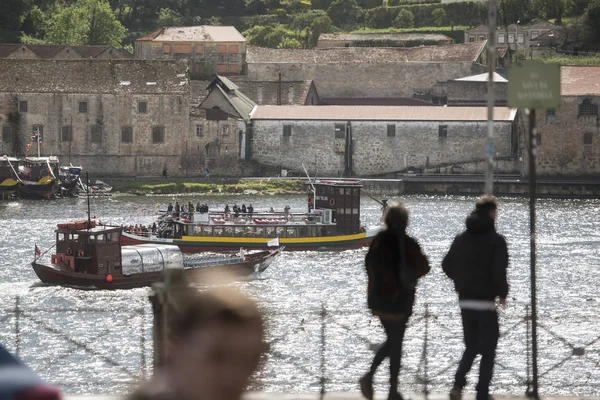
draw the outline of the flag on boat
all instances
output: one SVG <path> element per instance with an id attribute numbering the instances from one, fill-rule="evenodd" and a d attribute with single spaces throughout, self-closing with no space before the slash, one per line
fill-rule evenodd
<path id="1" fill-rule="evenodd" d="M 271 247 L 274 247 L 279 246 L 279 239 L 278 237 L 270 240 L 268 240 L 267 245 Z"/>
<path id="2" fill-rule="evenodd" d="M 38 257 L 41 255 L 41 251 L 37 245 L 35 245 L 35 256 Z"/>

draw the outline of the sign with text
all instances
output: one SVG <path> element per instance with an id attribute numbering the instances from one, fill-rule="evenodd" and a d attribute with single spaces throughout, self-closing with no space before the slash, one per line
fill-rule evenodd
<path id="1" fill-rule="evenodd" d="M 546 64 L 540 61 L 528 61 L 523 66 L 513 67 L 508 72 L 508 106 L 514 108 L 528 108 L 533 109 L 540 108 L 545 109 L 552 108 L 556 108 L 560 106 L 560 66 L 557 64 Z"/>

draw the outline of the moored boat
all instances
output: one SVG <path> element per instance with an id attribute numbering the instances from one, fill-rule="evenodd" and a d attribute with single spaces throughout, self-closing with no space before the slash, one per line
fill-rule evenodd
<path id="1" fill-rule="evenodd" d="M 18 190 L 22 183 L 20 179 L 16 170 L 18 167 L 18 159 L 16 158 L 5 156 L 0 156 L 0 198 L 9 198 L 15 194 Z"/>
<path id="2" fill-rule="evenodd" d="M 122 227 L 96 226 L 95 221 L 76 221 L 56 225 L 56 252 L 50 256 L 50 260 L 42 260 L 43 254 L 39 254 L 36 245 L 36 256 L 31 266 L 41 281 L 45 283 L 65 286 L 104 289 L 127 289 L 148 286 L 160 280 L 164 268 L 181 268 L 191 275 L 200 270 L 213 269 L 223 269 L 239 275 L 248 275 L 265 270 L 280 252 L 279 248 L 261 252 L 251 253 L 230 254 L 215 256 L 210 259 L 194 259 L 186 260 L 177 246 L 166 244 L 127 246 L 120 246 Z"/>
<path id="3" fill-rule="evenodd" d="M 271 212 L 229 212 L 225 210 L 221 212 L 183 212 L 171 211 L 162 216 L 158 223 L 159 228 L 156 235 L 142 235 L 124 231 L 121 243 L 131 245 L 149 243 L 160 243 L 176 245 L 184 252 L 224 251 L 241 246 L 250 249 L 266 249 L 272 246 L 282 245 L 288 250 L 329 250 L 358 248 L 368 245 L 378 230 L 368 230 L 360 225 L 360 198 L 361 184 L 356 181 L 341 181 L 321 180 L 308 185 L 307 205 L 308 211 L 299 213 L 288 210 L 281 213 Z"/>
<path id="4" fill-rule="evenodd" d="M 53 156 L 51 157 L 27 157 L 22 161 L 22 165 L 19 166 L 19 170 L 23 184 L 19 191 L 19 196 L 23 198 L 44 199 L 54 199 L 60 187 L 57 177 L 58 173 L 58 158 Z"/>

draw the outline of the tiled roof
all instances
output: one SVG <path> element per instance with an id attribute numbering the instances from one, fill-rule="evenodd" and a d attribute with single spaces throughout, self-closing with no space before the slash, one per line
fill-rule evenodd
<path id="1" fill-rule="evenodd" d="M 237 85 L 233 84 L 230 80 L 224 77 L 217 75 L 206 89 L 212 91 L 216 90 L 228 101 L 235 110 L 240 118 L 248 121 L 248 116 L 256 104 L 243 93 L 239 90 Z M 212 107 L 206 107 L 201 103 L 199 107 L 208 109 Z"/>
<path id="2" fill-rule="evenodd" d="M 531 25 L 527 26 L 527 29 L 555 29 L 560 28 L 560 27 L 547 21 L 540 21 L 542 22 L 535 23 Z"/>
<path id="3" fill-rule="evenodd" d="M 251 114 L 251 120 L 340 120 L 349 121 L 364 120 L 371 121 L 375 120 L 392 121 L 487 121 L 487 107 L 452 107 L 430 106 L 257 106 Z M 514 121 L 517 110 L 504 107 L 496 107 L 494 111 L 494 117 L 496 121 Z"/>
<path id="4" fill-rule="evenodd" d="M 561 69 L 561 96 L 584 96 L 588 95 L 593 96 L 600 96 L 600 67 L 593 67 L 563 66 Z"/>
<path id="5" fill-rule="evenodd" d="M 247 60 L 248 64 L 257 63 L 304 63 L 308 64 L 339 63 L 363 63 L 367 62 L 380 63 L 415 62 L 473 62 L 479 58 L 486 45 L 486 41 L 473 43 L 415 47 L 409 48 L 370 48 L 364 47 L 297 49 L 274 49 L 249 46 L 247 50 Z"/>
<path id="6" fill-rule="evenodd" d="M 244 77 L 229 77 L 229 80 L 237 86 L 242 93 L 258 104 L 277 105 L 277 93 L 279 89 L 279 83 L 276 81 L 251 81 Z M 310 88 L 311 81 L 284 81 L 281 87 L 281 101 L 282 105 L 304 105 Z M 259 92 L 262 93 L 259 97 Z"/>
<path id="7" fill-rule="evenodd" d="M 40 58 L 48 59 L 53 58 L 60 52 L 65 49 L 73 51 L 83 58 L 95 58 L 97 57 L 106 51 L 112 51 L 122 57 L 131 57 L 131 55 L 125 51 L 121 50 L 109 45 L 89 46 L 46 45 L 26 44 L 0 44 L 0 58 L 6 58 L 13 52 L 21 48 L 25 48 L 30 50 Z"/>
<path id="8" fill-rule="evenodd" d="M 358 105 L 381 106 L 434 106 L 434 104 L 421 100 L 410 98 L 371 98 L 360 97 L 356 98 L 321 98 L 319 105 Z"/>
<path id="9" fill-rule="evenodd" d="M 340 34 L 336 33 L 324 33 L 319 36 L 319 41 L 396 41 L 400 42 L 415 41 L 452 41 L 453 39 L 445 35 L 441 34 L 415 33 L 344 33 Z"/>
<path id="10" fill-rule="evenodd" d="M 99 59 L 91 61 L 86 59 L 54 60 L 33 59 L 0 59 L 0 92 L 19 93 L 103 93 L 107 94 L 118 93 L 189 93 L 189 82 L 187 76 L 188 64 L 186 60 L 161 61 L 139 60 L 109 60 Z"/>
<path id="11" fill-rule="evenodd" d="M 180 42 L 245 42 L 245 39 L 234 26 L 202 26 L 182 27 L 168 27 L 157 30 L 137 39 L 137 40 L 142 41 Z"/>

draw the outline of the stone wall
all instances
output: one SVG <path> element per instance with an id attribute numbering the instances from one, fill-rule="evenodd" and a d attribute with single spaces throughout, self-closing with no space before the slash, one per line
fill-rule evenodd
<path id="1" fill-rule="evenodd" d="M 591 105 L 595 105 L 596 113 L 600 105 L 600 96 L 587 96 L 583 97 L 573 96 L 563 96 L 561 106 L 554 111 L 555 115 L 551 115 L 552 111 L 537 110 L 537 116 L 538 132 L 541 138 L 541 143 L 538 150 L 538 174 L 543 175 L 561 175 L 574 176 L 597 175 L 600 171 L 600 124 L 599 115 L 580 115 L 580 107 L 585 100 L 589 100 Z M 587 133 L 587 143 L 583 140 Z"/>
<path id="2" fill-rule="evenodd" d="M 487 139 L 487 122 L 466 122 L 375 121 L 351 121 L 353 144 L 353 173 L 358 176 L 378 175 L 402 170 L 432 168 L 453 163 L 459 164 L 484 159 Z M 328 175 L 340 175 L 344 170 L 344 153 L 336 152 L 335 124 L 345 124 L 345 121 L 292 121 L 254 120 L 252 124 L 253 139 L 252 144 L 253 161 L 263 164 L 301 171 L 303 164 L 312 171 Z M 494 150 L 498 156 L 512 158 L 513 122 L 495 122 Z M 283 138 L 283 125 L 292 125 L 291 137 Z M 440 125 L 447 125 L 447 138 L 440 138 Z M 388 137 L 388 125 L 395 125 L 395 137 Z"/>
<path id="3" fill-rule="evenodd" d="M 320 96 L 329 97 L 412 97 L 414 90 L 429 89 L 436 83 L 455 79 L 476 73 L 473 62 L 437 62 L 433 63 L 419 62 L 338 64 L 334 63 L 314 64 L 288 63 L 263 63 L 257 62 L 248 64 L 248 79 L 254 81 L 277 81 L 280 72 L 284 81 L 299 81 L 314 80 Z"/>
<path id="4" fill-rule="evenodd" d="M 445 83 L 448 104 L 481 104 L 487 102 L 487 82 L 450 81 Z M 507 83 L 502 83 L 494 82 L 494 97 L 496 104 L 506 104 L 508 98 Z"/>

